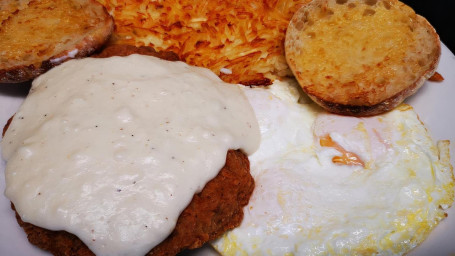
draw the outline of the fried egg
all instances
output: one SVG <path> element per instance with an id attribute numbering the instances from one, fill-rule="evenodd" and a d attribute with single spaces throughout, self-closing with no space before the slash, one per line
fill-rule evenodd
<path id="1" fill-rule="evenodd" d="M 449 141 L 433 142 L 428 132 L 410 105 L 403 104 L 394 110 L 383 115 L 365 118 L 342 116 L 326 113 L 305 98 L 293 83 L 277 81 L 269 88 L 244 88 L 245 92 L 255 111 L 260 127 L 262 140 L 259 150 L 250 157 L 251 173 L 255 179 L 256 187 L 249 204 L 244 210 L 245 214 L 241 225 L 211 244 L 223 255 L 400 255 L 407 252 L 421 243 L 436 225 L 447 216 L 446 211 L 454 200 L 454 181 L 452 167 L 449 161 Z"/>

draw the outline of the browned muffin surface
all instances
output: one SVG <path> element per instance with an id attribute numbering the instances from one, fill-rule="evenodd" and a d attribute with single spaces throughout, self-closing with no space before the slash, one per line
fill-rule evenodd
<path id="1" fill-rule="evenodd" d="M 114 21 L 103 6 L 94 0 L 49 0 L 33 1 L 27 0 L 15 1 L 5 0 L 0 5 L 1 12 L 0 17 L 0 83 L 16 83 L 31 80 L 55 66 L 69 59 L 85 57 L 93 53 L 105 43 L 114 29 Z"/>

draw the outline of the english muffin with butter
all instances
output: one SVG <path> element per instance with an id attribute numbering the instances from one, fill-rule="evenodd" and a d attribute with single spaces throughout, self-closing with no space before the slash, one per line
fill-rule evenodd
<path id="1" fill-rule="evenodd" d="M 114 29 L 114 24 L 113 20 L 104 7 L 94 0 L 43 0 L 37 1 L 23 0 L 19 1 L 5 0 L 0 3 L 0 83 L 16 83 L 30 80 L 45 72 L 51 68 L 69 59 L 88 56 L 103 45 Z"/>
<path id="2" fill-rule="evenodd" d="M 186 248 L 196 248 L 240 224 L 243 216 L 242 208 L 246 205 L 254 187 L 254 182 L 249 172 L 249 162 L 245 154 L 251 154 L 257 149 L 260 138 L 258 124 L 252 108 L 239 86 L 225 83 L 209 70 L 190 66 L 182 62 L 165 61 L 155 57 L 135 54 L 124 57 L 90 58 L 68 61 L 35 79 L 29 94 L 7 128 L 1 143 L 3 155 L 7 162 L 5 195 L 10 199 L 17 213 L 17 219 L 28 235 L 30 242 L 57 255 L 173 255 Z"/>
<path id="3" fill-rule="evenodd" d="M 286 59 L 296 78 L 305 92 L 316 102 L 328 111 L 344 115 L 367 116 L 374 115 L 391 110 L 419 89 L 427 79 L 433 75 L 438 64 L 441 50 L 439 38 L 433 27 L 422 17 L 418 15 L 408 6 L 396 0 L 316 0 L 305 5 L 295 13 L 288 27 L 285 42 Z"/>

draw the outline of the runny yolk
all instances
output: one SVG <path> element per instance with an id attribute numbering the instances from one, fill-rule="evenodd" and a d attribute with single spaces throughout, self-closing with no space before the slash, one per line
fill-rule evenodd
<path id="1" fill-rule="evenodd" d="M 341 153 L 341 156 L 335 156 L 332 158 L 332 162 L 336 164 L 343 165 L 358 165 L 364 167 L 365 167 L 365 163 L 362 161 L 358 155 L 352 152 L 350 152 L 346 150 L 341 146 L 337 143 L 333 141 L 331 137 L 328 134 L 320 138 L 320 145 L 324 147 L 331 147 L 335 149 Z"/>

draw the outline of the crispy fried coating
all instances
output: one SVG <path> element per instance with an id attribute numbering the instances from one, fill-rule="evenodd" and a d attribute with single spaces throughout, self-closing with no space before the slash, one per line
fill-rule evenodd
<path id="1" fill-rule="evenodd" d="M 243 207 L 247 205 L 254 188 L 254 181 L 249 171 L 249 161 L 246 155 L 239 150 L 228 150 L 225 165 L 220 171 L 217 176 L 207 183 L 201 192 L 195 195 L 190 203 L 179 216 L 174 230 L 165 240 L 150 251 L 147 255 L 151 256 L 174 255 L 185 249 L 194 249 L 200 247 L 205 243 L 217 238 L 227 231 L 240 225 L 243 218 Z M 19 224 L 25 231 L 30 242 L 40 248 L 49 251 L 55 255 L 74 256 L 83 256 L 94 255 L 84 243 L 76 236 L 65 231 L 51 231 L 22 221 L 20 217 L 16 212 L 16 217 Z M 149 47 L 136 47 L 124 45 L 108 47 L 95 57 L 125 56 L 136 53 L 158 57 L 169 60 L 179 60 L 175 53 L 157 52 Z M 4 135 L 13 117 L 12 116 L 2 131 Z"/>
<path id="2" fill-rule="evenodd" d="M 162 59 L 170 61 L 176 61 L 180 60 L 177 54 L 170 52 L 157 52 L 154 48 L 150 47 L 143 46 L 137 47 L 130 45 L 110 45 L 105 48 L 99 53 L 92 56 L 98 58 L 105 58 L 113 56 L 127 56 L 133 54 L 137 54 L 153 56 Z"/>
<path id="3" fill-rule="evenodd" d="M 208 182 L 202 191 L 194 196 L 191 202 L 179 217 L 175 228 L 171 235 L 147 254 L 149 256 L 155 256 L 174 255 L 185 249 L 192 249 L 200 247 L 205 243 L 219 237 L 225 232 L 236 227 L 240 224 L 243 217 L 243 207 L 247 205 L 249 199 L 254 187 L 254 181 L 249 172 L 249 162 L 247 157 L 243 153 L 238 150 L 229 150 L 227 154 L 226 163 L 219 173 L 215 178 Z M 82 241 L 74 235 L 65 231 L 52 231 L 22 221 L 16 212 L 16 217 L 19 224 L 25 231 L 30 242 L 40 248 L 48 251 L 55 255 L 74 256 L 90 256 L 94 255 Z"/>

